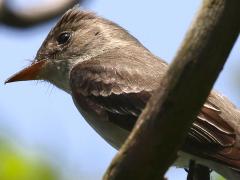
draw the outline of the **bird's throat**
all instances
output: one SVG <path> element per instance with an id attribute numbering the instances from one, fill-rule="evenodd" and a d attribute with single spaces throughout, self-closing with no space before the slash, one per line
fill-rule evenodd
<path id="1" fill-rule="evenodd" d="M 70 78 L 70 73 L 73 66 L 74 66 L 73 61 L 67 60 L 62 61 L 58 60 L 59 61 L 50 62 L 50 64 L 46 73 L 47 75 L 46 80 L 48 80 L 48 81 L 64 91 L 70 94 L 71 94 L 70 83 L 69 84 Z"/>

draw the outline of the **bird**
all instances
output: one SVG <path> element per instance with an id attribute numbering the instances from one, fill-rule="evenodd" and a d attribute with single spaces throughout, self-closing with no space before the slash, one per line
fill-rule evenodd
<path id="1" fill-rule="evenodd" d="M 36 56 L 30 65 L 7 79 L 5 83 L 30 80 L 43 80 L 48 81 L 72 96 L 73 102 L 86 121 L 94 128 L 96 132 L 112 146 L 118 150 L 124 142 L 133 128 L 138 118 L 152 94 L 158 87 L 161 80 L 168 69 L 168 64 L 162 59 L 156 56 L 126 30 L 117 24 L 109 20 L 99 16 L 92 12 L 73 7 L 65 13 L 51 30 L 37 52 Z M 191 127 L 184 143 L 179 151 L 178 158 L 174 164 L 176 167 L 188 167 L 189 160 L 193 160 L 197 163 L 208 167 L 213 170 L 230 179 L 240 179 L 240 112 L 235 105 L 217 91 L 212 90 Z"/>

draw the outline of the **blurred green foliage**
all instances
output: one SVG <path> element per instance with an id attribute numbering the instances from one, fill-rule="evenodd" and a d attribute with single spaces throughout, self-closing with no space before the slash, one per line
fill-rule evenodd
<path id="1" fill-rule="evenodd" d="M 21 149 L 13 143 L 9 143 L 5 138 L 0 137 L 0 180 L 53 180 L 66 179 L 66 178 L 61 177 L 60 179 L 61 173 L 56 171 L 58 170 L 54 168 L 53 167 L 53 166 L 45 161 L 42 160 L 41 156 L 38 155 L 26 150 Z M 80 176 L 74 173 L 74 177 L 68 177 L 67 179 L 95 179 L 94 175 L 88 176 Z M 218 174 L 212 171 L 211 175 L 211 179 L 216 180 L 225 180 L 223 177 Z"/>
<path id="2" fill-rule="evenodd" d="M 0 180 L 56 180 L 58 179 L 57 174 L 55 170 L 51 165 L 46 162 L 43 162 L 39 157 L 35 156 L 31 156 L 23 150 L 19 149 L 15 146 L 6 142 L 6 140 L 0 139 Z"/>
<path id="3" fill-rule="evenodd" d="M 224 177 L 213 171 L 211 174 L 211 180 L 226 180 Z"/>

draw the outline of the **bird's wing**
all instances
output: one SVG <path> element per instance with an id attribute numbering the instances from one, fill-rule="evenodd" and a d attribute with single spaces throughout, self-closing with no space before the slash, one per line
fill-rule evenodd
<path id="1" fill-rule="evenodd" d="M 70 85 L 75 87 L 71 89 L 77 89 L 83 95 L 92 99 L 100 104 L 106 109 L 111 112 L 121 114 L 127 114 L 135 116 L 138 116 L 145 105 L 153 89 L 156 89 L 158 83 L 156 79 L 161 76 L 160 72 L 155 72 L 160 70 L 155 67 L 163 68 L 162 73 L 165 71 L 164 66 L 167 67 L 164 63 L 158 60 L 156 65 L 148 64 L 146 62 L 128 58 L 126 58 L 122 55 L 116 58 L 116 54 L 112 55 L 106 54 L 108 55 L 93 58 L 93 59 L 79 63 L 72 69 L 70 76 Z"/>
<path id="2" fill-rule="evenodd" d="M 132 117 L 133 123 L 127 123 L 130 128 L 125 126 L 121 127 L 128 130 L 132 128 L 139 114 L 140 114 L 151 94 L 153 89 L 156 89 L 157 85 L 157 75 L 151 74 L 154 72 L 148 72 L 146 65 L 144 70 L 133 62 L 124 63 L 115 61 L 115 63 L 104 60 L 100 60 L 96 59 L 96 60 L 87 61 L 80 63 L 74 67 L 71 73 L 71 84 L 72 90 L 76 91 L 84 96 L 89 98 L 115 117 Z M 240 159 L 235 157 L 237 151 L 234 147 L 236 142 L 236 135 L 234 129 L 222 118 L 220 109 L 209 101 L 207 101 L 190 129 L 184 149 L 194 154 L 196 153 L 218 161 L 222 161 L 230 166 L 236 167 L 237 166 L 233 162 L 227 161 L 230 156 L 235 163 L 235 159 L 239 163 Z M 122 118 L 121 121 L 127 121 Z M 238 163 L 237 167 L 240 168 L 240 167 Z M 121 126 L 121 123 L 117 124 Z"/>
<path id="3" fill-rule="evenodd" d="M 226 98 L 214 91 L 212 91 L 207 100 L 193 124 L 189 132 L 185 143 L 183 149 L 188 152 L 195 155 L 201 156 L 210 160 L 220 162 L 240 172 L 240 156 L 239 137 L 236 132 L 239 132 L 238 128 L 240 113 L 232 103 Z"/>
<path id="4" fill-rule="evenodd" d="M 221 110 L 220 109 L 209 102 L 206 102 L 202 108 L 201 111 L 197 117 L 197 119 L 193 124 L 190 130 L 189 134 L 189 138 L 191 138 L 197 141 L 201 144 L 204 144 L 209 145 L 207 144 L 217 145 L 223 147 L 230 147 L 234 145 L 235 141 L 235 134 L 234 129 L 225 122 L 220 115 L 221 114 Z"/>

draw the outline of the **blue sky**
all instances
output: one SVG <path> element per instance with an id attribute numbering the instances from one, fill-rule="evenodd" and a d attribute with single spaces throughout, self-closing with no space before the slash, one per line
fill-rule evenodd
<path id="1" fill-rule="evenodd" d="M 10 84 L 5 86 L 3 83 L 6 78 L 29 64 L 29 60 L 33 59 L 37 50 L 49 31 L 56 21 L 53 21 L 32 29 L 22 31 L 0 26 L 0 57 L 2 65 L 0 67 L 0 125 L 1 133 L 10 134 L 9 140 L 20 145 L 25 148 L 30 148 L 42 153 L 44 152 L 50 154 L 51 161 L 56 165 L 63 164 L 62 168 L 67 169 L 74 169 L 84 174 L 93 174 L 100 178 L 116 152 L 113 148 L 100 138 L 84 120 L 74 106 L 71 97 L 67 94 L 48 83 L 36 82 L 23 82 Z M 130 0 L 113 1 L 92 0 L 92 2 L 84 7 L 121 25 L 137 38 L 149 49 L 156 55 L 170 62 L 173 58 L 200 4 L 201 0 L 187 1 L 162 1 L 150 0 L 146 1 Z M 239 82 L 240 54 L 239 56 L 240 41 L 238 40 L 215 86 L 215 88 L 231 99 L 238 107 L 240 104 Z M 168 174 L 171 179 L 184 179 L 185 170 L 176 170 L 174 167 Z M 30 1 L 24 0 L 18 0 L 18 4 L 29 4 Z M 31 4 L 42 1 L 33 0 Z"/>

